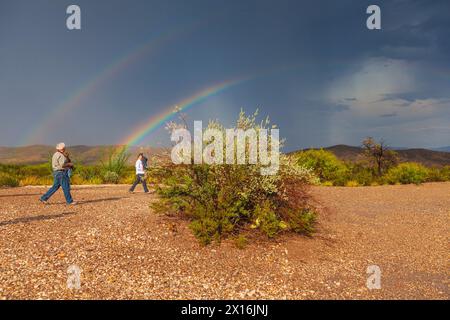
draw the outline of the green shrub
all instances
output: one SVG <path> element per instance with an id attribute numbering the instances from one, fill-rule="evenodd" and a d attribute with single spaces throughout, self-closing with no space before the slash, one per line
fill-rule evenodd
<path id="1" fill-rule="evenodd" d="M 74 175 L 79 176 L 82 180 L 87 181 L 91 180 L 92 179 L 97 178 L 102 176 L 102 168 L 99 166 L 94 166 L 76 165 L 74 172 Z"/>
<path id="2" fill-rule="evenodd" d="M 384 177 L 388 183 L 393 184 L 419 184 L 424 182 L 427 180 L 429 172 L 427 168 L 420 164 L 416 163 L 402 163 L 397 166 L 390 169 Z"/>
<path id="3" fill-rule="evenodd" d="M 351 180 L 346 183 L 346 187 L 357 187 L 361 185 L 357 182 L 359 181 Z"/>
<path id="4" fill-rule="evenodd" d="M 27 176 L 25 177 L 20 179 L 20 185 L 23 186 L 33 186 L 31 185 L 40 186 L 45 186 L 52 185 L 53 183 L 53 177 L 51 176 L 40 177 L 32 176 Z"/>
<path id="5" fill-rule="evenodd" d="M 369 186 L 371 185 L 378 180 L 378 178 L 374 173 L 373 169 L 364 165 L 365 164 L 359 163 L 351 163 L 347 164 L 348 168 L 348 180 L 345 185 L 346 185 L 350 182 L 354 183 L 355 181 L 358 185 L 365 186 Z"/>
<path id="6" fill-rule="evenodd" d="M 257 227 L 265 234 L 270 238 L 274 237 L 281 229 L 282 225 L 282 221 L 279 218 L 274 211 L 272 204 L 269 200 L 265 200 L 262 205 L 257 204 L 254 210 L 255 221 L 254 225 Z"/>
<path id="7" fill-rule="evenodd" d="M 104 174 L 103 178 L 103 182 L 109 184 L 116 184 L 118 183 L 120 178 L 118 174 L 115 172 L 108 171 Z"/>
<path id="8" fill-rule="evenodd" d="M 195 220 L 191 222 L 189 226 L 193 233 L 195 237 L 199 240 L 202 245 L 206 245 L 210 243 L 213 239 L 216 240 L 220 240 L 219 227 L 219 222 L 213 219 L 207 217 L 203 217 L 205 218 Z"/>
<path id="9" fill-rule="evenodd" d="M 0 172 L 2 173 L 14 175 L 19 175 L 19 172 L 22 167 L 23 166 L 18 165 L 4 164 L 0 164 Z"/>
<path id="10" fill-rule="evenodd" d="M 441 169 L 440 168 L 436 168 L 432 167 L 434 168 L 428 168 L 428 172 L 427 181 L 430 182 L 439 182 L 446 181 Z"/>
<path id="11" fill-rule="evenodd" d="M 333 153 L 322 149 L 318 150 L 310 149 L 312 150 L 301 151 L 295 155 L 297 159 L 299 165 L 312 169 L 315 174 L 320 180 L 321 182 L 332 181 L 334 185 L 344 185 L 346 181 L 346 177 L 348 173 L 348 171 L 344 163 L 337 158 Z"/>
<path id="12" fill-rule="evenodd" d="M 90 179 L 85 183 L 92 185 L 99 185 L 103 183 L 103 179 L 100 177 L 94 177 Z"/>
<path id="13" fill-rule="evenodd" d="M 432 182 L 439 182 L 450 181 L 450 166 L 445 166 L 441 168 L 428 168 L 428 174 L 427 181 Z"/>
<path id="14" fill-rule="evenodd" d="M 136 177 L 134 170 L 133 173 L 129 173 L 126 175 L 122 176 L 119 182 L 119 183 L 124 184 L 131 184 L 135 181 Z M 147 184 L 149 184 L 149 181 L 147 181 Z"/>
<path id="15" fill-rule="evenodd" d="M 442 181 L 450 181 L 450 165 L 449 165 L 442 167 L 440 170 L 440 176 L 442 179 Z"/>
<path id="16" fill-rule="evenodd" d="M 135 179 L 134 171 L 134 167 L 124 165 L 123 161 L 126 157 L 122 155 L 117 156 L 120 160 L 116 161 L 116 156 L 113 156 L 110 165 L 106 166 L 96 165 L 86 165 L 78 164 L 76 165 L 71 178 L 71 183 L 75 185 L 90 184 L 115 183 L 125 183 L 130 184 Z M 12 165 L 0 164 L 0 171 L 3 175 L 7 175 L 9 180 L 11 176 L 18 181 L 21 186 L 36 185 L 48 185 L 53 183 L 53 177 L 51 167 L 47 162 L 42 164 L 34 165 Z M 105 171 L 106 168 L 112 168 L 116 171 Z M 116 172 L 120 172 L 120 175 Z"/>
<path id="17" fill-rule="evenodd" d="M 310 235 L 315 231 L 314 227 L 316 223 L 316 213 L 313 209 L 309 208 L 304 208 L 298 211 L 291 211 L 289 214 L 288 223 L 291 230 L 297 233 L 308 235 Z"/>
<path id="18" fill-rule="evenodd" d="M 15 187 L 19 186 L 19 179 L 12 175 L 4 172 L 0 172 L 0 187 Z"/>
<path id="19" fill-rule="evenodd" d="M 234 243 L 237 248 L 239 249 L 243 249 L 247 246 L 248 242 L 248 239 L 243 235 L 239 235 L 234 239 Z"/>
<path id="20" fill-rule="evenodd" d="M 118 149 L 110 148 L 107 154 L 107 160 L 101 162 L 101 168 L 105 175 L 110 172 L 115 173 L 119 178 L 125 173 L 127 166 L 127 162 L 130 156 L 127 152 L 127 148 L 124 147 L 117 150 Z"/>
<path id="21" fill-rule="evenodd" d="M 260 175 L 261 165 L 209 165 L 205 164 L 187 165 L 175 165 L 169 161 L 153 166 L 150 171 L 151 178 L 159 182 L 156 186 L 156 191 L 159 196 L 151 205 L 155 212 L 173 216 L 179 216 L 190 220 L 190 228 L 201 244 L 207 244 L 213 241 L 218 241 L 230 235 L 235 236 L 248 227 L 252 227 L 269 237 L 273 237 L 283 231 L 312 230 L 313 219 L 307 214 L 293 215 L 292 212 L 300 212 L 307 207 L 308 197 L 306 186 L 317 179 L 311 170 L 299 165 L 293 158 L 281 155 L 279 171 L 274 175 Z M 252 128 L 258 129 L 265 128 L 266 122 L 256 126 L 255 117 L 246 117 L 242 111 L 236 124 L 238 128 L 245 130 Z M 223 128 L 217 123 L 209 123 L 215 128 Z"/>
<path id="22" fill-rule="evenodd" d="M 52 177 L 52 170 L 51 166 L 47 163 L 42 163 L 44 164 L 32 165 L 24 165 L 19 167 L 21 168 L 17 171 L 21 176 L 28 177 L 26 176 L 45 177 Z"/>

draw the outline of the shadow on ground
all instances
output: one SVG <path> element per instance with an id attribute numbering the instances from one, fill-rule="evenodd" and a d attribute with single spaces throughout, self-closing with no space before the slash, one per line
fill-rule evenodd
<path id="1" fill-rule="evenodd" d="M 82 204 L 95 203 L 99 202 L 114 201 L 118 201 L 122 199 L 129 198 L 127 197 L 111 197 L 109 198 L 102 198 L 90 200 L 81 200 L 77 203 Z"/>
<path id="2" fill-rule="evenodd" d="M 29 223 L 34 221 L 38 221 L 51 220 L 73 215 L 77 213 L 75 212 L 65 212 L 65 213 L 49 215 L 42 215 L 27 217 L 23 217 L 5 221 L 0 222 L 0 226 L 11 225 L 13 225 L 23 223 Z"/>
<path id="3" fill-rule="evenodd" d="M 42 195 L 42 193 L 30 193 L 28 194 L 8 194 L 0 195 L 0 198 L 5 197 L 18 197 L 35 196 Z"/>
<path id="4" fill-rule="evenodd" d="M 98 203 L 112 201 L 118 201 L 122 199 L 129 198 L 127 197 L 111 197 L 109 198 L 101 198 L 90 200 L 80 200 L 74 199 L 78 206 L 79 205 L 94 203 Z M 66 202 L 49 202 L 44 205 L 50 206 L 59 205 L 66 205 Z"/>

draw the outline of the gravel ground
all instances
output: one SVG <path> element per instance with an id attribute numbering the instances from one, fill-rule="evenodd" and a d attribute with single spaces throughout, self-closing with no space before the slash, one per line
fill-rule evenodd
<path id="1" fill-rule="evenodd" d="M 49 205 L 39 204 L 38 197 L 46 188 L 31 187 L 0 190 L 0 299 L 406 299 L 449 299 L 449 253 L 450 183 L 433 183 L 420 186 L 388 186 L 355 188 L 317 187 L 311 189 L 321 211 L 318 232 L 311 238 L 292 235 L 252 243 L 242 250 L 236 248 L 231 241 L 225 241 L 220 245 L 201 247 L 191 234 L 185 222 L 154 215 L 148 205 L 156 196 L 140 193 L 128 194 L 125 186 L 73 187 L 73 194 L 80 204 L 74 207 L 65 206 L 61 192 L 52 198 Z M 381 290 L 369 290 L 366 286 L 368 275 L 366 271 L 369 265 L 378 265 L 381 271 Z M 81 270 L 81 286 L 80 290 L 67 288 L 68 267 L 76 264 Z"/>

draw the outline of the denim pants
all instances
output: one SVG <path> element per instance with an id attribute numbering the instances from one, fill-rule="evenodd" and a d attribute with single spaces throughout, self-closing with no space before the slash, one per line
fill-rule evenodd
<path id="1" fill-rule="evenodd" d="M 73 202 L 73 200 L 70 191 L 70 180 L 68 176 L 67 171 L 57 171 L 53 173 L 54 178 L 54 182 L 52 187 L 41 197 L 41 200 L 46 201 L 61 187 L 62 187 L 67 204 L 69 204 Z"/>
<path id="2" fill-rule="evenodd" d="M 136 179 L 132 186 L 131 185 L 130 191 L 134 191 L 134 190 L 137 185 L 137 184 L 142 183 L 144 190 L 145 193 L 149 192 L 148 188 L 147 187 L 146 182 L 144 178 L 144 174 L 137 174 L 136 177 Z"/>

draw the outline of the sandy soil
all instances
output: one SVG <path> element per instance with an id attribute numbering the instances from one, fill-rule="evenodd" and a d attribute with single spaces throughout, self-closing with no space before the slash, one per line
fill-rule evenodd
<path id="1" fill-rule="evenodd" d="M 39 187 L 7 189 L 0 190 L 0 299 L 63 299 L 72 298 L 127 299 L 131 298 L 148 299 L 228 299 L 232 298 L 257 299 L 446 299 L 450 299 L 449 280 L 450 182 L 418 185 L 352 188 L 314 187 L 312 192 L 321 210 L 318 232 L 311 238 L 292 235 L 250 244 L 243 250 L 237 249 L 230 240 L 219 244 L 201 248 L 188 229 L 186 223 L 155 215 L 149 208 L 149 203 L 154 200 L 154 195 L 128 194 L 126 186 L 74 187 L 73 196 L 81 203 L 74 207 L 67 207 L 60 192 L 46 206 L 38 202 L 38 196 L 46 190 Z M 375 264 L 381 269 L 381 290 L 366 288 L 367 267 Z M 80 290 L 67 288 L 68 269 L 72 264 L 81 268 L 81 286 Z"/>

